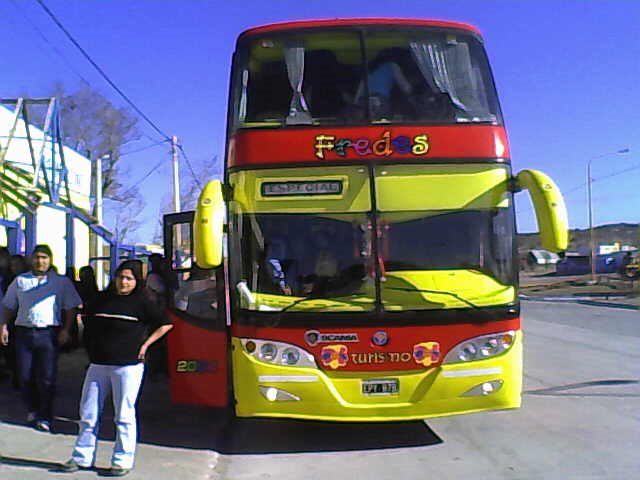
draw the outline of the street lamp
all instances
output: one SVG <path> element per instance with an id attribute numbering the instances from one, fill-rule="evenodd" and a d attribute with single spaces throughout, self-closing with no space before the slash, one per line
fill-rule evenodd
<path id="1" fill-rule="evenodd" d="M 630 148 L 624 148 L 616 151 L 603 154 L 589 159 L 587 165 L 587 183 L 588 205 L 588 213 L 590 237 L 590 254 L 591 276 L 591 283 L 596 284 L 596 259 L 595 244 L 593 224 L 592 186 L 591 185 L 593 181 L 591 174 L 591 165 L 592 161 L 601 158 L 611 155 L 628 153 Z"/>

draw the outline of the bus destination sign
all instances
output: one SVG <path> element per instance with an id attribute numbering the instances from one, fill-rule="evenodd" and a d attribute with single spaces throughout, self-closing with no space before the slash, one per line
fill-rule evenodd
<path id="1" fill-rule="evenodd" d="M 338 195 L 342 193 L 343 189 L 343 184 L 341 180 L 330 180 L 326 181 L 296 181 L 274 182 L 266 182 L 261 184 L 261 193 L 263 197 L 286 196 L 326 195 Z"/>

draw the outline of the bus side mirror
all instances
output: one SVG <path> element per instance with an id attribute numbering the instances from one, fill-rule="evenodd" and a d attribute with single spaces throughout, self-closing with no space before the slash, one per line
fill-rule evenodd
<path id="1" fill-rule="evenodd" d="M 542 247 L 547 250 L 555 252 L 561 252 L 566 250 L 568 246 L 568 220 L 566 207 L 561 193 L 553 181 L 542 172 L 534 170 L 523 170 L 516 175 L 515 182 L 518 190 L 527 189 L 530 193 L 535 212 L 541 239 Z"/>
<path id="2" fill-rule="evenodd" d="M 199 197 L 194 218 L 194 238 L 195 260 L 197 265 L 202 268 L 216 268 L 222 263 L 223 241 L 223 229 L 225 217 L 225 208 L 222 191 L 222 183 L 218 180 L 211 180 L 204 188 Z"/>

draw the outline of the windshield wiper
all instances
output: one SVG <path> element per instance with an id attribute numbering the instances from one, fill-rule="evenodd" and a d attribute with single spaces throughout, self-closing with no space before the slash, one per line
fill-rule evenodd
<path id="1" fill-rule="evenodd" d="M 411 292 L 427 293 L 448 295 L 453 297 L 475 309 L 481 308 L 471 302 L 455 293 L 444 291 L 435 290 L 417 289 L 406 288 L 392 287 L 386 287 L 385 290 L 393 290 Z"/>
<path id="2" fill-rule="evenodd" d="M 328 297 L 320 296 L 308 296 L 297 300 L 288 305 L 280 311 L 274 312 L 273 316 L 275 317 L 274 321 L 270 323 L 270 326 L 277 326 L 281 321 L 284 313 L 296 306 L 310 300 L 335 300 Z M 359 294 L 352 294 L 348 297 L 355 297 Z"/>
<path id="3" fill-rule="evenodd" d="M 284 313 L 289 310 L 295 306 L 305 302 L 305 301 L 312 300 L 322 299 L 322 297 L 308 296 L 310 297 L 304 297 L 296 300 L 279 311 L 273 314 L 274 318 L 273 322 L 269 322 L 269 326 L 274 327 L 280 324 Z"/>

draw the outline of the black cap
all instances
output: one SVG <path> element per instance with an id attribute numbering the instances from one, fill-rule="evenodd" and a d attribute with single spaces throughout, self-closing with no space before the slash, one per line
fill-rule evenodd
<path id="1" fill-rule="evenodd" d="M 48 245 L 44 244 L 39 244 L 34 247 L 34 249 L 31 255 L 35 255 L 37 253 L 41 253 L 46 255 L 51 259 L 53 258 L 52 251 L 50 247 Z"/>

